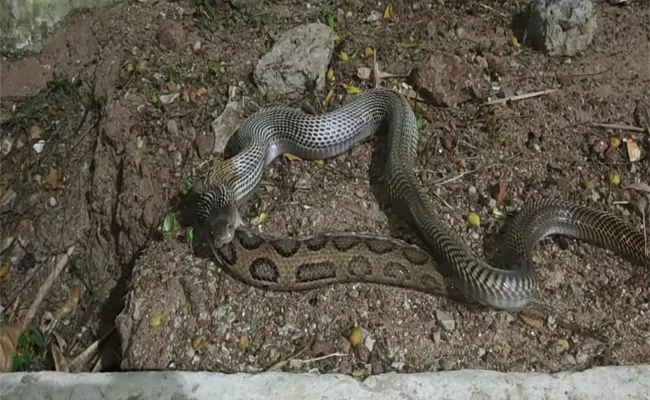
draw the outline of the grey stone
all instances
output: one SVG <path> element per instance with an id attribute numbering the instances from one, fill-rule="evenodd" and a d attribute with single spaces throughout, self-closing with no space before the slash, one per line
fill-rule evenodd
<path id="1" fill-rule="evenodd" d="M 446 312 L 440 310 L 436 310 L 436 318 L 440 325 L 447 331 L 453 331 L 455 328 L 455 321 L 452 315 Z"/>
<path id="2" fill-rule="evenodd" d="M 528 34 L 531 39 L 533 47 L 554 56 L 571 56 L 586 49 L 593 39 L 597 28 L 597 17 L 595 8 L 591 0 L 535 0 L 531 5 L 528 27 Z"/>
<path id="3" fill-rule="evenodd" d="M 333 39 L 333 31 L 325 25 L 320 23 L 312 23 L 295 27 L 286 32 L 280 37 L 271 50 L 260 59 L 254 71 L 254 80 L 263 95 L 270 97 L 284 97 L 288 99 L 297 99 L 312 88 L 318 91 L 324 89 L 328 63 L 332 55 L 334 46 Z"/>
<path id="4" fill-rule="evenodd" d="M 69 0 L 65 1 L 53 0 L 0 0 L 0 34 L 0 54 L 9 56 L 18 57 L 39 52 L 78 18 L 71 17 L 77 11 L 107 6 L 122 0 Z"/>
<path id="5" fill-rule="evenodd" d="M 650 365 L 631 366 L 598 367 L 579 372 L 543 373 L 507 373 L 483 370 L 471 370 L 410 374 L 389 373 L 371 376 L 363 380 L 341 374 L 296 373 L 278 372 L 251 374 L 240 373 L 228 374 L 211 372 L 157 371 L 70 374 L 57 372 L 15 373 L 0 374 L 0 399 L 56 400 L 115 399 L 157 399 L 161 400 L 184 399 L 229 399 L 233 400 L 298 399 L 331 399 L 382 400 L 412 398 L 453 400 L 474 398 L 585 399 L 644 399 L 650 391 Z"/>

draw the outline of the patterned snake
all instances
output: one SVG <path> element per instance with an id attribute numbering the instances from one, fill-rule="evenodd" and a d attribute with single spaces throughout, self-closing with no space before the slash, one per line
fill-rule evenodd
<path id="1" fill-rule="evenodd" d="M 558 234 L 573 237 L 615 252 L 631 262 L 650 267 L 643 235 L 622 219 L 603 211 L 559 200 L 544 199 L 526 204 L 513 221 L 502 249 L 504 268 L 496 268 L 476 256 L 455 232 L 442 221 L 414 172 L 419 137 L 415 115 L 406 99 L 396 91 L 378 88 L 366 91 L 341 108 L 321 115 L 310 115 L 289 107 L 272 107 L 259 110 L 248 118 L 228 144 L 227 150 L 234 155 L 215 166 L 193 189 L 197 196 L 196 215 L 197 232 L 202 232 L 219 264 L 235 277 L 251 285 L 287 291 L 313 288 L 336 282 L 370 282 L 392 285 L 452 297 L 457 296 L 499 309 L 519 309 L 531 304 L 538 294 L 538 284 L 533 276 L 532 249 L 546 236 Z M 322 159 L 336 156 L 375 133 L 382 125 L 388 128 L 389 155 L 385 163 L 385 186 L 394 211 L 417 230 L 430 252 L 397 239 L 365 234 L 335 233 L 311 237 L 279 239 L 253 233 L 245 228 L 237 209 L 256 190 L 265 167 L 281 154 L 291 153 L 305 159 Z"/>

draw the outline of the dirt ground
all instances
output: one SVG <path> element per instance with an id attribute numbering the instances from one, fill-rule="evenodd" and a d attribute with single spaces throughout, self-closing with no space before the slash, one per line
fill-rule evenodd
<path id="1" fill-rule="evenodd" d="M 2 64 L 2 138 L 15 138 L 13 149 L 0 160 L 1 216 L 3 251 L 0 260 L 10 271 L 0 279 L 0 322 L 21 316 L 52 267 L 51 258 L 75 244 L 72 260 L 42 305 L 37 324 L 40 328 L 81 290 L 74 311 L 64 313 L 55 329 L 65 354 L 73 357 L 101 337 L 103 369 L 173 369 L 235 372 L 274 369 L 349 373 L 359 377 L 389 371 L 415 372 L 445 369 L 476 368 L 506 371 L 556 371 L 650 362 L 650 293 L 645 272 L 604 250 L 572 240 L 545 240 L 535 249 L 545 302 L 562 314 L 607 336 L 607 343 L 578 335 L 547 321 L 524 320 L 517 313 L 495 312 L 401 289 L 367 284 L 338 285 L 302 293 L 274 293 L 251 288 L 216 270 L 212 261 L 194 256 L 181 225 L 165 233 L 162 220 L 172 212 L 182 186 L 219 157 L 199 158 L 196 146 L 204 146 L 214 112 L 221 113 L 227 101 L 228 86 L 241 83 L 251 100 L 246 113 L 271 103 L 260 96 L 250 78 L 256 63 L 282 32 L 301 23 L 336 17 L 337 49 L 351 55 L 346 63 L 333 56 L 331 63 L 336 78 L 324 91 L 309 94 L 295 106 L 309 104 L 320 113 L 338 107 L 345 92 L 340 83 L 371 87 L 356 76 L 357 67 L 372 65 L 363 49 L 374 48 L 382 70 L 400 74 L 420 65 L 431 50 L 449 51 L 475 64 L 477 54 L 490 61 L 486 75 L 499 74 L 502 85 L 519 94 L 560 87 L 556 93 L 496 106 L 482 106 L 483 98 L 451 109 L 419 105 L 416 113 L 425 120 L 420 176 L 448 222 L 480 255 L 494 253 L 496 218 L 492 212 L 495 184 L 507 184 L 505 213 L 538 196 L 563 198 L 609 210 L 630 220 L 642 232 L 649 228 L 646 193 L 625 186 L 650 181 L 648 132 L 597 127 L 591 123 L 645 126 L 644 107 L 650 99 L 648 2 L 635 1 L 623 8 L 597 1 L 599 31 L 586 53 L 570 58 L 552 58 L 530 49 L 525 40 L 520 48 L 512 45 L 513 27 L 526 1 L 394 2 L 394 21 L 365 22 L 372 11 L 383 13 L 385 6 L 366 0 L 345 1 L 213 2 L 128 2 L 87 14 L 38 56 Z M 410 239 L 412 232 L 395 231 L 389 223 L 390 210 L 377 202 L 375 139 L 322 163 L 278 159 L 265 172 L 263 189 L 246 210 L 247 222 L 265 212 L 262 232 L 279 236 L 342 230 L 372 232 Z M 642 158 L 632 165 L 624 148 L 609 145 L 611 138 L 637 140 Z M 362 345 L 349 348 L 353 324 L 362 328 Z M 183 29 L 158 33 L 164 19 L 178 20 Z M 30 368 L 53 368 L 46 351 Z M 466 223 L 470 211 L 482 217 L 480 229 Z M 175 103 L 161 104 L 161 95 L 180 93 Z M 337 95 L 325 108 L 321 102 L 331 87 Z M 36 153 L 32 146 L 45 139 L 44 151 Z M 621 185 L 610 184 L 612 174 L 620 177 Z M 397 78 L 384 80 L 388 86 L 401 84 Z"/>

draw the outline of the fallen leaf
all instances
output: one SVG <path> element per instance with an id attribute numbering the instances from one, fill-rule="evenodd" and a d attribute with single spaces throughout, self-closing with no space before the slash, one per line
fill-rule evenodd
<path id="1" fill-rule="evenodd" d="M 319 160 L 314 160 L 314 163 L 319 166 L 323 166 L 324 164 L 324 160 L 318 159 Z"/>
<path id="2" fill-rule="evenodd" d="M 631 189 L 644 192 L 650 193 L 650 185 L 647 184 L 642 182 L 637 182 L 635 183 L 629 184 L 624 186 L 623 188 L 626 189 Z"/>
<path id="3" fill-rule="evenodd" d="M 513 36 L 511 39 L 511 45 L 514 47 L 518 48 L 520 45 L 517 38 Z"/>
<path id="4" fill-rule="evenodd" d="M 374 50 L 370 47 L 366 47 L 364 53 L 366 57 L 370 57 L 374 55 Z"/>
<path id="5" fill-rule="evenodd" d="M 493 195 L 497 202 L 497 204 L 502 205 L 504 201 L 507 196 L 507 185 L 504 183 L 500 182 L 493 187 Z"/>
<path id="6" fill-rule="evenodd" d="M 205 340 L 205 336 L 203 335 L 201 335 L 193 339 L 191 345 L 194 350 L 196 350 L 201 347 Z"/>
<path id="7" fill-rule="evenodd" d="M 334 72 L 332 68 L 329 68 L 327 74 L 327 80 L 330 81 L 334 79 Z"/>
<path id="8" fill-rule="evenodd" d="M 153 316 L 152 317 L 150 321 L 150 326 L 152 327 L 156 327 L 162 325 L 164 314 L 163 310 Z"/>
<path id="9" fill-rule="evenodd" d="M 41 139 L 42 133 L 43 133 L 42 128 L 36 125 L 30 128 L 29 135 L 30 140 L 37 140 Z"/>
<path id="10" fill-rule="evenodd" d="M 268 372 L 277 371 L 283 368 L 287 363 L 287 361 L 286 360 L 282 360 L 274 364 L 265 371 Z"/>
<path id="11" fill-rule="evenodd" d="M 174 218 L 172 215 L 167 215 L 164 220 L 164 226 L 163 224 L 164 230 L 165 232 L 169 232 L 173 230 L 174 228 L 175 223 Z"/>
<path id="12" fill-rule="evenodd" d="M 260 223 L 264 223 L 267 220 L 268 216 L 266 213 L 262 212 L 259 216 L 258 218 Z"/>
<path id="13" fill-rule="evenodd" d="M 244 334 L 240 336 L 240 341 L 239 339 L 238 347 L 240 351 L 245 351 L 248 347 L 249 342 L 248 335 L 246 334 Z"/>
<path id="14" fill-rule="evenodd" d="M 76 288 L 71 294 L 69 298 L 66 300 L 55 314 L 55 318 L 60 320 L 64 318 L 72 312 L 76 307 L 78 303 L 80 296 L 81 292 L 80 288 Z"/>
<path id="15" fill-rule="evenodd" d="M 385 9 L 383 14 L 383 18 L 392 21 L 394 18 L 393 11 L 393 7 L 392 3 L 389 3 Z"/>
<path id="16" fill-rule="evenodd" d="M 10 372 L 13 364 L 13 360 L 17 352 L 18 340 L 21 334 L 20 330 L 21 324 L 19 321 L 8 325 L 0 326 L 0 372 Z"/>
<path id="17" fill-rule="evenodd" d="M 631 162 L 635 162 L 639 160 L 641 156 L 641 151 L 638 145 L 635 140 L 631 139 L 626 140 L 626 145 L 629 159 Z"/>
<path id="18" fill-rule="evenodd" d="M 290 153 L 284 153 L 283 156 L 289 161 L 301 161 L 303 160 L 299 157 Z"/>
<path id="19" fill-rule="evenodd" d="M 467 219 L 470 224 L 476 226 L 476 227 L 480 227 L 480 218 L 478 214 L 474 213 L 470 213 Z"/>
<path id="20" fill-rule="evenodd" d="M 342 51 L 339 54 L 339 60 L 345 62 L 347 62 L 349 59 L 349 57 L 347 53 Z"/>
<path id="21" fill-rule="evenodd" d="M 357 325 L 353 328 L 349 338 L 349 341 L 352 347 L 354 347 L 362 343 L 362 331 L 361 327 Z"/>
<path id="22" fill-rule="evenodd" d="M 207 93 L 207 89 L 205 87 L 201 87 L 196 90 L 195 95 L 198 97 L 200 97 L 206 94 Z"/>
<path id="23" fill-rule="evenodd" d="M 66 358 L 64 357 L 60 348 L 57 344 L 53 343 L 51 347 L 51 351 L 52 355 L 55 365 L 55 370 L 58 372 L 69 372 L 68 364 Z"/>
<path id="24" fill-rule="evenodd" d="M 329 103 L 329 102 L 333 96 L 334 95 L 334 91 L 335 90 L 331 89 L 330 90 L 326 96 L 322 103 L 324 107 L 325 106 Z"/>
<path id="25" fill-rule="evenodd" d="M 362 91 L 356 87 L 351 85 L 343 84 L 342 85 L 344 89 L 345 89 L 348 94 L 358 94 Z"/>
<path id="26" fill-rule="evenodd" d="M 1 267 L 0 268 L 0 278 L 2 278 L 8 275 L 10 271 L 10 267 L 9 265 L 5 265 Z"/>
<path id="27" fill-rule="evenodd" d="M 190 97 L 188 91 L 186 90 L 185 89 L 182 93 L 182 98 L 185 103 L 188 103 L 190 101 Z"/>
<path id="28" fill-rule="evenodd" d="M 335 33 L 333 36 L 333 41 L 334 43 L 338 43 L 342 40 L 341 39 L 340 35 Z"/>
<path id="29" fill-rule="evenodd" d="M 615 186 L 621 185 L 620 184 L 621 182 L 620 177 L 618 174 L 611 174 L 610 177 L 610 185 Z"/>
<path id="30" fill-rule="evenodd" d="M 57 189 L 59 186 L 59 182 L 57 173 L 55 169 L 51 168 L 50 169 L 47 175 L 43 180 L 42 183 L 46 183 L 47 184 L 53 189 Z"/>
<path id="31" fill-rule="evenodd" d="M 620 147 L 621 141 L 618 137 L 612 136 L 609 141 L 609 146 L 613 148 L 617 148 Z"/>

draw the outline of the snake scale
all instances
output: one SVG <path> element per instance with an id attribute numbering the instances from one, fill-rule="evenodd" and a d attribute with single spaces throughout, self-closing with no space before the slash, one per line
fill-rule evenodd
<path id="1" fill-rule="evenodd" d="M 313 115 L 285 106 L 263 108 L 246 119 L 227 146 L 232 156 L 219 163 L 195 184 L 197 232 L 202 232 L 220 266 L 237 278 L 250 285 L 284 291 L 309 289 L 337 282 L 369 282 L 392 285 L 452 297 L 459 297 L 499 309 L 520 309 L 533 302 L 538 294 L 538 284 L 533 275 L 532 249 L 545 237 L 558 234 L 576 238 L 612 251 L 633 263 L 648 267 L 650 260 L 643 235 L 627 222 L 610 213 L 561 200 L 543 199 L 526 204 L 514 219 L 503 245 L 503 267 L 497 268 L 476 256 L 457 234 L 437 215 L 432 202 L 415 173 L 419 135 L 415 115 L 406 99 L 393 89 L 375 88 L 364 92 L 342 107 L 322 115 Z M 385 186 L 393 210 L 420 234 L 429 251 L 394 238 L 366 234 L 334 233 L 311 237 L 275 238 L 257 234 L 246 229 L 237 210 L 257 189 L 265 167 L 282 153 L 292 153 L 304 159 L 323 159 L 336 156 L 378 131 L 382 127 L 387 127 L 389 152 L 385 164 Z"/>

